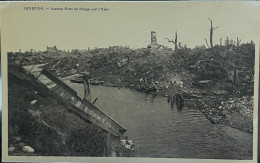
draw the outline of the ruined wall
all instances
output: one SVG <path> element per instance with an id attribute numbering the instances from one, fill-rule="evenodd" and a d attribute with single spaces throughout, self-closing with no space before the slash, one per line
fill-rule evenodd
<path id="1" fill-rule="evenodd" d="M 152 49 L 156 49 L 163 48 L 163 46 L 159 45 L 157 42 L 157 33 L 155 31 L 151 31 L 151 45 L 150 43 L 147 47 Z"/>
<path id="2" fill-rule="evenodd" d="M 151 44 L 154 45 L 152 44 L 157 44 L 157 36 L 156 32 L 152 31 L 151 32 Z"/>
<path id="3" fill-rule="evenodd" d="M 57 47 L 56 46 L 50 47 L 47 46 L 47 51 L 50 52 L 57 52 Z"/>

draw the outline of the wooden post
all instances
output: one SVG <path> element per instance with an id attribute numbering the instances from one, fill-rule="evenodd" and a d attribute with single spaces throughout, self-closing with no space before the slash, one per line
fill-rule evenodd
<path id="1" fill-rule="evenodd" d="M 91 97 L 90 86 L 90 82 L 86 74 L 85 76 L 84 74 L 83 78 L 84 92 L 84 99 L 85 99 L 91 102 Z"/>
<path id="2" fill-rule="evenodd" d="M 233 78 L 234 76 L 233 80 L 235 84 L 236 83 L 238 82 L 237 79 L 238 81 L 237 70 L 235 66 L 234 71 L 234 75 Z"/>
<path id="3" fill-rule="evenodd" d="M 87 99 L 87 84 L 86 77 L 84 75 L 83 80 L 84 84 L 83 82 L 84 88 L 84 99 L 88 100 Z"/>
<path id="4" fill-rule="evenodd" d="M 171 108 L 175 107 L 174 106 L 175 101 L 174 96 L 173 92 L 172 94 L 171 92 L 171 101 L 170 99 L 171 104 Z"/>
<path id="5" fill-rule="evenodd" d="M 91 94 L 90 83 L 90 79 L 87 79 L 87 83 L 88 97 L 88 98 L 91 103 Z"/>

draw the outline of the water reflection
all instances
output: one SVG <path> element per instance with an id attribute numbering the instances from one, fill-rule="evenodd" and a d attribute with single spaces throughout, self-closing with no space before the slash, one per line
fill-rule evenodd
<path id="1" fill-rule="evenodd" d="M 146 96 L 145 101 L 149 103 L 154 103 L 154 101 L 157 96 L 156 94 L 145 94 L 145 98 Z"/>

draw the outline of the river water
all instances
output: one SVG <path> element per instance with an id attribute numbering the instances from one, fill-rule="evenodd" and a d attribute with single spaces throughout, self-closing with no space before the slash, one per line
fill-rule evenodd
<path id="1" fill-rule="evenodd" d="M 125 135 L 135 142 L 135 155 L 141 157 L 162 157 L 166 158 L 170 157 L 175 158 L 198 158 L 247 159 L 252 159 L 253 138 L 252 134 L 248 133 L 229 127 L 223 125 L 211 124 L 204 116 L 201 112 L 192 108 L 184 107 L 182 111 L 177 111 L 177 109 L 171 109 L 165 97 L 155 97 L 151 95 L 147 95 L 125 88 L 120 89 L 116 88 L 100 86 L 92 86 L 92 101 L 96 98 L 98 98 L 95 105 L 116 121 L 128 129 Z M 65 82 L 78 92 L 79 96 L 83 97 L 83 84 L 77 84 L 68 82 Z"/>

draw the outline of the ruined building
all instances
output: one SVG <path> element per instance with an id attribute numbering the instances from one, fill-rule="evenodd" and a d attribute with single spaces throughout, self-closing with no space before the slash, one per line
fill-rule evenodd
<path id="1" fill-rule="evenodd" d="M 151 43 L 152 45 L 156 45 L 157 43 L 157 36 L 156 32 L 152 31 L 151 32 Z"/>
<path id="2" fill-rule="evenodd" d="M 155 31 L 151 31 L 151 44 L 148 45 L 148 48 L 156 49 L 161 48 L 163 48 L 163 46 L 158 44 L 157 41 L 157 35 Z"/>
<path id="3" fill-rule="evenodd" d="M 57 47 L 55 46 L 51 47 L 47 46 L 47 52 L 57 52 Z"/>

